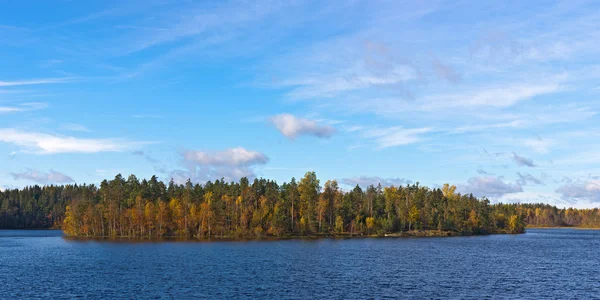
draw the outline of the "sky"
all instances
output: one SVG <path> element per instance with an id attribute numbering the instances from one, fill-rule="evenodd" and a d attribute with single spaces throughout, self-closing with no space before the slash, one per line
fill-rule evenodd
<path id="1" fill-rule="evenodd" d="M 145 179 L 155 175 L 164 181 L 204 183 L 208 180 L 267 177 L 281 183 L 314 170 L 322 181 L 335 178 L 345 189 L 372 184 L 393 185 L 416 183 L 434 188 L 450 182 L 461 192 L 487 197 L 493 202 L 541 202 L 564 207 L 590 208 L 600 206 L 600 46 L 600 4 L 596 1 L 338 1 L 16 1 L 0 0 L 0 190 L 38 184 L 98 183 L 119 173 Z"/>

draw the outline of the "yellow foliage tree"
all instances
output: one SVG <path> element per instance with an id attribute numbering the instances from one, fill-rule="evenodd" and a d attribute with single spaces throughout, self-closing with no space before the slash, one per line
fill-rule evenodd
<path id="1" fill-rule="evenodd" d="M 509 219 L 509 221 L 508 228 L 510 233 L 522 233 L 524 229 L 524 227 L 519 216 L 517 215 L 511 215 Z"/>
<path id="2" fill-rule="evenodd" d="M 444 196 L 450 199 L 454 199 L 456 196 L 455 192 L 456 190 L 456 186 L 452 185 L 450 185 L 447 183 L 445 184 L 444 184 L 442 188 L 442 192 Z"/>
<path id="3" fill-rule="evenodd" d="M 409 212 L 409 232 L 411 229 L 412 224 L 416 224 L 420 217 L 420 213 L 418 209 L 414 204 Z"/>
<path id="4" fill-rule="evenodd" d="M 70 206 L 66 206 L 65 217 L 64 219 L 62 228 L 64 233 L 71 236 L 74 236 L 78 234 L 76 221 Z"/>
<path id="5" fill-rule="evenodd" d="M 479 220 L 477 214 L 475 210 L 471 210 L 470 214 L 469 215 L 469 224 L 471 228 L 471 231 L 474 232 L 478 230 L 479 226 Z"/>
<path id="6" fill-rule="evenodd" d="M 371 217 L 367 217 L 366 219 L 367 233 L 368 234 L 370 234 L 370 230 L 372 230 L 375 226 L 375 218 Z"/>
<path id="7" fill-rule="evenodd" d="M 344 230 L 344 221 L 342 217 L 338 215 L 336 218 L 335 222 L 335 226 L 336 230 L 338 233 L 342 233 Z"/>

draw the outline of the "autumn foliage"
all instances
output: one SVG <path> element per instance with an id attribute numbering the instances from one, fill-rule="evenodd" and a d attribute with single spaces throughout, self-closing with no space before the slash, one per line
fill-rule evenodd
<path id="1" fill-rule="evenodd" d="M 133 175 L 126 179 L 119 174 L 112 180 L 102 182 L 99 188 L 93 185 L 76 185 L 36 187 L 0 192 L 0 228 L 61 227 L 67 235 L 97 237 L 174 237 L 197 238 L 334 235 L 378 235 L 426 230 L 459 234 L 482 234 L 500 232 L 520 233 L 526 225 L 551 226 L 590 226 L 600 224 L 599 210 L 562 210 L 549 206 L 530 204 L 492 204 L 486 199 L 478 199 L 471 195 L 463 195 L 456 192 L 456 187 L 448 185 L 432 189 L 417 184 L 402 186 L 370 186 L 363 190 L 359 185 L 348 191 L 342 191 L 336 181 L 326 181 L 323 186 L 314 172 L 309 172 L 301 179 L 281 184 L 265 179 L 256 179 L 251 183 L 244 177 L 238 183 L 219 180 L 201 185 L 189 182 L 180 186 L 171 181 L 167 186 L 155 177 L 140 181 Z"/>

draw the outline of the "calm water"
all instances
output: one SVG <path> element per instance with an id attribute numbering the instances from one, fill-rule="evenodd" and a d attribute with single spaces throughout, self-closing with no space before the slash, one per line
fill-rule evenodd
<path id="1" fill-rule="evenodd" d="M 179 298 L 340 298 L 348 299 L 367 298 L 531 298 L 588 299 L 600 296 L 600 230 L 533 229 L 522 235 L 498 235 L 478 237 L 327 240 L 303 240 L 195 243 L 191 242 L 134 243 L 98 241 L 74 241 L 63 238 L 60 231 L 0 231 L 0 299 L 39 298 Z"/>

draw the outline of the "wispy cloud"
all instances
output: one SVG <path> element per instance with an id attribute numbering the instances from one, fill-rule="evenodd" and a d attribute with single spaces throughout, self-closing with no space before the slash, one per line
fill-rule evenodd
<path id="1" fill-rule="evenodd" d="M 297 117 L 291 114 L 280 114 L 271 118 L 270 120 L 277 129 L 285 136 L 291 139 L 295 139 L 297 136 L 304 135 L 312 135 L 321 138 L 330 138 L 336 131 L 333 127 L 326 125 L 319 125 L 316 121 Z"/>
<path id="2" fill-rule="evenodd" d="M 435 95 L 426 97 L 422 99 L 423 104 L 421 109 L 428 110 L 457 107 L 508 107 L 514 105 L 518 102 L 528 100 L 534 97 L 559 91 L 561 87 L 558 83 L 528 84 L 517 83 L 515 84 L 505 84 L 501 86 L 490 86 L 477 88 L 473 90 L 462 93 Z"/>
<path id="3" fill-rule="evenodd" d="M 538 137 L 539 138 L 531 139 L 527 139 L 523 141 L 523 144 L 536 152 L 541 153 L 548 153 L 550 148 L 553 144 L 554 143 L 550 140 L 546 140 Z"/>
<path id="4" fill-rule="evenodd" d="M 22 103 L 17 105 L 9 106 L 0 106 L 0 114 L 7 113 L 12 113 L 28 111 L 43 109 L 49 106 L 48 105 L 47 103 L 32 102 L 30 103 Z"/>
<path id="5" fill-rule="evenodd" d="M 35 182 L 41 184 L 59 184 L 70 183 L 75 182 L 71 177 L 63 173 L 56 171 L 52 170 L 48 173 L 35 170 L 31 169 L 27 169 L 25 172 L 17 173 L 11 173 L 11 174 L 15 180 L 27 180 Z"/>
<path id="6" fill-rule="evenodd" d="M 27 131 L 23 131 L 18 129 L 6 128 L 0 129 L 0 142 L 11 144 L 19 147 L 24 151 L 39 154 L 77 153 L 117 152 L 125 151 L 134 147 L 151 143 L 149 142 L 138 142 L 116 139 L 86 139 L 67 136 L 61 136 L 43 133 Z"/>
<path id="7" fill-rule="evenodd" d="M 373 140 L 377 144 L 377 148 L 381 149 L 386 148 L 411 144 L 419 142 L 423 140 L 422 135 L 432 131 L 433 129 L 428 127 L 422 128 L 412 128 L 408 129 L 398 126 L 392 126 L 394 127 L 382 128 L 375 128 L 362 130 L 362 133 L 365 138 Z"/>
<path id="8" fill-rule="evenodd" d="M 4 106 L 0 106 L 0 113 L 10 113 L 22 111 L 23 109 L 19 107 Z"/>
<path id="9" fill-rule="evenodd" d="M 345 70 L 337 74 L 323 75 L 316 75 L 312 78 L 281 81 L 278 85 L 284 87 L 293 87 L 292 91 L 287 94 L 291 99 L 307 99 L 328 97 L 332 97 L 344 92 L 365 89 L 372 87 L 396 85 L 416 78 L 416 73 L 408 66 L 399 66 L 384 73 L 374 73 L 367 71 L 360 71 L 352 69 Z"/>
<path id="10" fill-rule="evenodd" d="M 151 25 L 142 24 L 126 28 L 134 31 L 128 36 L 129 41 L 125 43 L 125 53 L 130 54 L 166 44 L 170 44 L 179 41 L 190 40 L 219 32 L 226 36 L 229 31 L 241 30 L 249 24 L 259 21 L 289 4 L 283 3 L 243 2 L 234 1 L 220 3 L 207 10 L 200 7 L 189 7 L 167 14 L 163 14 L 152 20 Z"/>
<path id="11" fill-rule="evenodd" d="M 62 124 L 60 128 L 64 130 L 72 131 L 77 132 L 92 132 L 88 128 L 83 125 L 74 123 L 64 123 L 66 124 Z"/>
<path id="12" fill-rule="evenodd" d="M 31 79 L 24 80 L 8 81 L 0 81 L 0 87 L 10 87 L 14 86 L 33 85 L 47 84 L 66 83 L 73 80 L 75 78 L 69 77 L 62 77 L 60 78 L 53 78 Z"/>
<path id="13" fill-rule="evenodd" d="M 484 131 L 492 129 L 496 129 L 517 128 L 521 127 L 526 123 L 521 120 L 513 120 L 513 121 L 498 123 L 494 123 L 475 125 L 463 125 L 456 128 L 450 131 L 450 133 L 463 133 L 480 131 Z"/>

